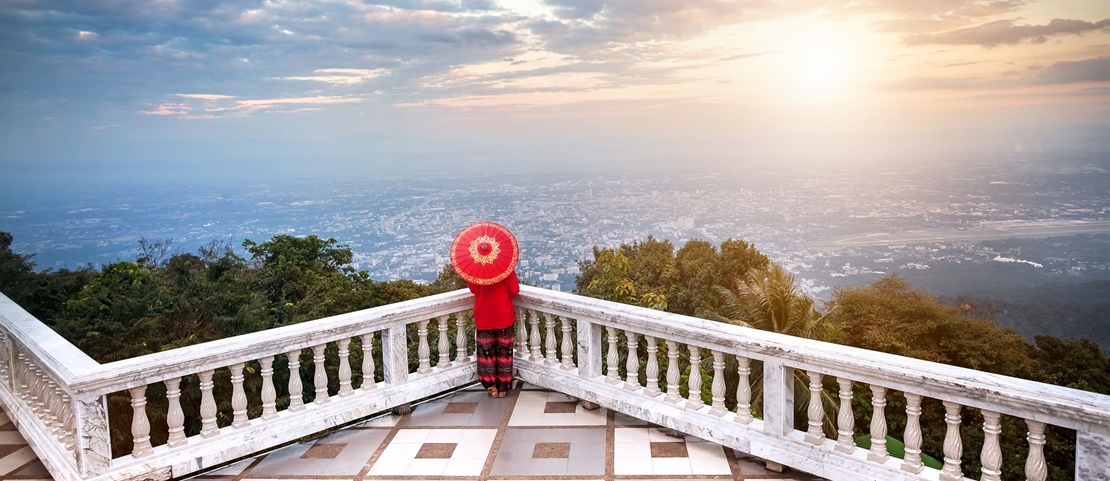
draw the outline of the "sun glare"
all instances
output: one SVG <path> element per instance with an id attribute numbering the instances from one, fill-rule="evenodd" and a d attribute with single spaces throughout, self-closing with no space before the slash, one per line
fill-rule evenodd
<path id="1" fill-rule="evenodd" d="M 798 90 L 815 98 L 833 96 L 843 91 L 847 81 L 849 61 L 849 55 L 844 45 L 825 39 L 811 39 L 794 49 L 792 62 L 794 84 Z"/>

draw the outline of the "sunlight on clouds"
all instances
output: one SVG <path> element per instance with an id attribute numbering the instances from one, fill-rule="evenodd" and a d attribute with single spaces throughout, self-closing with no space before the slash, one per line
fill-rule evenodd
<path id="1" fill-rule="evenodd" d="M 80 30 L 77 34 L 77 40 L 93 40 L 97 38 L 98 34 L 94 32 L 90 31 Z"/>
<path id="2" fill-rule="evenodd" d="M 315 69 L 312 76 L 304 76 L 282 77 L 283 80 L 306 81 L 312 81 L 321 82 L 339 85 L 349 85 L 358 84 L 377 77 L 390 74 L 389 70 L 383 68 L 371 69 L 337 68 Z"/>
<path id="3" fill-rule="evenodd" d="M 182 102 L 178 103 L 170 102 L 161 104 L 155 109 L 138 113 L 155 116 L 174 116 L 185 119 L 213 119 L 233 117 L 245 117 L 260 110 L 269 113 L 292 113 L 321 111 L 325 105 L 349 104 L 362 102 L 361 98 L 353 97 L 323 96 L 233 100 L 234 96 L 211 94 L 176 94 L 175 96 L 194 102 L 193 104 Z M 290 108 L 282 108 L 285 106 L 293 106 Z"/>

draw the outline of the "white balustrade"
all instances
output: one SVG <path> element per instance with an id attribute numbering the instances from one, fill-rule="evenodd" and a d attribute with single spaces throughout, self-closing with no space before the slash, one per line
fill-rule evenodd
<path id="1" fill-rule="evenodd" d="M 635 391 L 641 388 L 638 378 L 639 367 L 638 346 L 638 335 L 631 331 L 625 331 L 628 349 L 628 355 L 626 361 L 626 381 L 624 387 L 626 390 Z"/>
<path id="2" fill-rule="evenodd" d="M 557 342 L 556 344 L 555 320 L 553 315 L 545 314 L 546 337 L 545 340 L 545 355 L 544 366 L 554 366 L 559 364 L 556 351 Z"/>
<path id="3" fill-rule="evenodd" d="M 374 335 L 372 332 L 360 335 L 363 356 L 362 363 L 362 382 L 360 386 L 361 390 L 366 391 L 371 390 L 376 388 L 376 383 L 375 374 L 376 368 L 373 353 L 373 345 Z"/>
<path id="4" fill-rule="evenodd" d="M 145 393 L 147 387 L 144 385 L 129 389 L 133 414 L 131 428 L 133 439 L 133 447 L 132 456 L 136 458 L 141 458 L 149 456 L 153 453 L 149 435 L 150 431 L 150 425 L 145 408 L 147 404 Z"/>
<path id="5" fill-rule="evenodd" d="M 531 355 L 529 360 L 535 362 L 539 362 L 543 360 L 543 357 L 541 353 L 541 348 L 540 319 L 539 321 L 540 314 L 537 310 L 530 311 L 531 331 L 529 337 L 531 345 Z"/>
<path id="6" fill-rule="evenodd" d="M 904 434 L 905 454 L 901 468 L 904 471 L 916 474 L 920 473 L 925 469 L 921 457 L 922 434 L 920 422 L 922 395 L 908 393 L 904 393 L 907 403 L 906 414 L 907 412 L 907 423 Z"/>
<path id="7" fill-rule="evenodd" d="M 571 320 L 564 316 L 560 317 L 562 337 L 561 348 L 560 348 L 562 357 L 560 367 L 564 370 L 571 370 L 575 368 L 573 360 L 572 347 L 573 349 Z"/>
<path id="8" fill-rule="evenodd" d="M 697 410 L 705 406 L 701 397 L 702 384 L 701 367 L 701 355 L 700 348 L 692 345 L 687 345 L 689 350 L 690 362 L 690 368 L 688 380 L 688 398 L 686 406 L 687 410 Z"/>
<path id="9" fill-rule="evenodd" d="M 750 424 L 753 419 L 751 413 L 750 359 L 740 356 L 735 356 L 738 363 L 738 382 L 736 395 L 737 405 L 737 414 L 734 421 L 743 424 Z"/>
<path id="10" fill-rule="evenodd" d="M 606 360 L 607 369 L 606 382 L 614 385 L 622 383 L 619 377 L 618 363 L 619 359 L 618 344 L 617 329 L 610 327 L 606 327 L 608 343 L 608 350 Z"/>
<path id="11" fill-rule="evenodd" d="M 1026 422 L 1028 428 L 1027 439 L 1029 446 L 1029 450 L 1025 466 L 1025 472 L 1027 481 L 1046 481 L 1048 475 L 1046 462 L 1044 454 L 1044 446 L 1046 442 L 1044 423 L 1027 419 Z"/>
<path id="12" fill-rule="evenodd" d="M 839 387 L 839 408 L 837 420 L 838 420 L 838 434 L 836 450 L 841 452 L 850 454 L 854 451 L 856 447 L 854 439 L 854 415 L 851 404 L 853 397 L 853 380 L 838 377 L 837 380 Z"/>
<path id="13" fill-rule="evenodd" d="M 276 356 L 267 356 L 259 359 L 260 367 L 260 372 L 263 383 L 260 395 L 263 410 L 260 418 L 265 421 L 271 420 L 277 418 L 276 401 L 276 390 L 273 381 L 273 363 Z"/>
<path id="14" fill-rule="evenodd" d="M 821 445 L 826 439 L 823 428 L 824 413 L 822 403 L 822 392 L 823 386 L 821 374 L 813 371 L 808 371 L 810 396 L 807 412 L 808 422 L 807 420 L 808 429 L 805 438 L 806 442 Z"/>
<path id="15" fill-rule="evenodd" d="M 184 433 L 184 415 L 180 403 L 181 391 L 180 389 L 181 377 L 165 380 L 168 407 L 166 420 L 168 429 L 168 436 L 167 445 L 172 448 L 186 445 L 188 441 Z"/>
<path id="16" fill-rule="evenodd" d="M 984 410 L 981 411 L 984 418 L 983 428 L 984 432 L 984 444 L 981 453 L 981 474 L 980 481 L 1000 481 L 1001 475 L 1002 456 L 999 438 L 1001 433 L 1001 417 L 1000 413 Z"/>
<path id="17" fill-rule="evenodd" d="M 679 387 L 680 373 L 678 364 L 679 358 L 678 343 L 669 339 L 665 341 L 668 348 L 668 365 L 666 377 L 667 383 L 665 401 L 673 403 L 678 403 L 681 399 Z"/>
<path id="18" fill-rule="evenodd" d="M 645 341 L 647 356 L 646 373 L 645 371 L 646 381 L 646 385 L 645 394 L 650 397 L 654 397 L 660 394 L 659 385 L 658 345 L 655 337 L 651 336 L 645 336 Z"/>
<path id="19" fill-rule="evenodd" d="M 943 403 L 946 411 L 945 418 L 947 429 L 943 446 L 944 458 L 944 465 L 940 475 L 941 481 L 961 481 L 963 477 L 961 466 L 962 448 L 963 450 L 960 428 L 962 419 L 960 412 L 962 406 L 956 402 L 944 401 Z"/>
<path id="20" fill-rule="evenodd" d="M 328 387 L 328 378 L 325 365 L 325 356 L 326 344 L 320 344 L 310 347 L 313 353 L 314 373 L 313 382 L 315 390 L 315 396 L 314 403 L 318 405 L 326 404 L 330 402 Z M 425 338 L 425 350 L 426 348 L 426 336 Z M 424 321 L 426 327 L 427 321 Z"/>
<path id="21" fill-rule="evenodd" d="M 217 408 L 213 393 L 214 384 L 213 379 L 214 371 L 210 370 L 198 373 L 199 379 L 199 386 L 201 394 L 201 401 L 200 410 L 202 425 L 200 435 L 205 438 L 210 438 L 219 434 L 219 430 L 216 418 Z"/>
<path id="22" fill-rule="evenodd" d="M 1046 481 L 1045 433 L 1048 423 L 1079 431 L 1076 463 L 1086 475 L 1110 471 L 1093 446 L 1110 435 L 1110 397 L 926 362 L 828 344 L 523 286 L 516 303 L 521 312 L 515 354 L 533 361 L 516 365 L 523 380 L 737 449 L 759 446 L 759 456 L 803 470 L 815 470 L 832 481 L 874 479 L 910 481 L 963 479 L 960 464 L 963 449 L 959 431 L 963 406 L 983 412 L 984 447 L 980 456 L 983 480 L 999 480 L 1003 456 L 1013 460 L 1018 453 L 1001 453 L 1001 415 L 1026 419 L 1029 449 L 1024 465 L 1028 481 Z M 459 291 L 101 365 L 92 360 L 0 295 L 0 398 L 10 415 L 36 419 L 18 423 L 19 430 L 32 433 L 44 463 L 63 478 L 114 481 L 132 477 L 184 476 L 224 459 L 251 454 L 378 411 L 474 381 L 474 365 L 467 353 L 466 313 L 474 301 L 467 291 Z M 946 409 L 944 447 L 945 466 L 941 472 L 922 465 L 920 416 L 923 394 L 943 401 Z M 890 391 L 904 393 L 906 401 L 905 459 L 892 461 L 886 452 L 887 398 Z M 853 381 L 867 383 L 872 393 L 871 446 L 866 456 L 854 446 Z M 810 372 L 810 400 L 806 432 L 793 430 L 793 381 L 796 370 Z M 821 372 L 838 382 L 835 443 L 824 440 L 825 414 L 821 400 Z M 183 426 L 199 421 L 181 406 L 182 386 L 190 387 L 194 373 L 200 381 L 199 436 L 186 437 Z M 313 350 L 315 404 L 304 407 L 300 358 L 305 348 Z M 131 418 L 108 419 L 106 395 L 126 391 L 131 395 Z M 115 429 L 131 429 L 133 454 L 112 459 L 109 440 Z M 349 345 L 356 336 L 361 341 L 363 381 L 357 391 L 352 386 Z M 703 409 L 701 358 L 703 349 L 712 354 L 711 406 Z M 159 383 L 166 385 L 166 412 L 148 414 L 147 387 Z M 289 357 L 289 389 L 274 386 L 274 358 L 281 353 Z M 244 370 L 256 361 L 260 367 L 261 391 L 248 400 Z M 150 420 L 165 418 L 168 434 L 165 446 L 150 446 Z M 680 396 L 680 347 L 690 351 L 689 395 Z M 435 319 L 439 329 L 437 366 L 431 368 L 426 326 Z M 374 333 L 380 331 L 384 383 L 375 383 Z M 725 362 L 731 355 L 737 363 L 735 392 L 725 392 Z M 220 429 L 217 423 L 217 398 L 231 405 L 230 426 Z M 659 340 L 666 342 L 666 391 L 660 391 Z M 327 363 L 337 370 L 338 396 L 328 397 Z M 752 392 L 762 392 L 764 419 L 752 419 Z M 763 363 L 763 386 L 752 386 L 752 360 Z M 456 316 L 456 354 L 450 360 L 449 316 Z M 231 384 L 214 388 L 215 371 L 228 368 Z M 415 354 L 421 376 L 409 376 L 409 353 Z M 331 341 L 337 344 L 338 356 L 325 363 L 324 356 Z M 284 412 L 277 411 L 278 396 L 287 392 L 291 398 Z M 247 419 L 253 402 L 260 402 L 261 418 Z M 621 331 L 629 341 L 625 352 L 618 341 Z M 407 338 L 414 323 L 419 337 Z M 736 401 L 735 416 L 724 408 Z M 804 452 L 821 458 L 807 462 Z M 539 331 L 542 314 L 546 333 Z"/>
<path id="23" fill-rule="evenodd" d="M 341 397 L 348 397 L 354 395 L 354 391 L 351 384 L 351 378 L 352 372 L 349 359 L 349 350 L 350 338 L 342 338 L 336 341 L 338 350 L 339 364 L 338 376 L 339 380 L 339 388 L 338 395 Z"/>
<path id="24" fill-rule="evenodd" d="M 428 374 L 432 372 L 430 361 L 430 347 L 428 341 L 428 328 L 429 320 L 423 320 L 418 323 L 418 368 L 416 372 L 419 374 Z"/>
<path id="25" fill-rule="evenodd" d="M 290 375 L 288 385 L 288 390 L 290 402 L 288 408 L 289 412 L 298 412 L 305 409 L 303 401 L 303 385 L 300 373 L 300 360 L 301 350 L 297 349 L 286 353 Z"/>
<path id="26" fill-rule="evenodd" d="M 465 317 L 463 313 L 458 313 L 455 315 L 456 321 L 456 357 L 454 363 L 461 366 L 469 361 L 469 356 L 467 347 L 468 341 L 466 331 Z"/>
<path id="27" fill-rule="evenodd" d="M 868 459 L 873 462 L 880 463 L 885 463 L 890 457 L 886 447 L 887 425 L 885 413 L 887 388 L 875 385 L 871 385 L 873 414 L 870 426 L 871 445 L 868 455 Z"/>

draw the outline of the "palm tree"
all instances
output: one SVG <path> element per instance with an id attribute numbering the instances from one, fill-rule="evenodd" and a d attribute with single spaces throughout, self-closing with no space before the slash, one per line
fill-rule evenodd
<path id="1" fill-rule="evenodd" d="M 822 313 L 816 308 L 812 299 L 799 291 L 794 277 L 779 265 L 773 263 L 765 269 L 752 269 L 731 288 L 715 286 L 721 300 L 721 312 L 707 311 L 698 312 L 699 316 L 709 319 L 794 336 L 825 341 L 832 341 L 837 336 L 837 326 L 828 320 L 828 315 L 832 310 Z M 804 426 L 810 395 L 808 377 L 798 370 L 794 370 L 795 423 Z M 834 437 L 836 432 L 835 423 L 838 398 L 826 391 L 822 391 L 822 404 L 825 410 L 824 427 L 827 436 Z M 752 409 L 759 414 L 762 410 L 762 370 L 753 369 L 752 384 Z M 730 366 L 729 371 L 734 371 L 734 367 Z M 729 364 L 736 362 L 730 358 Z"/>

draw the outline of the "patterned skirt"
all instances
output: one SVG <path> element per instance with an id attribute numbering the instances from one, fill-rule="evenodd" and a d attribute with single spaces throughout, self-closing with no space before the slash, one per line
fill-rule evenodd
<path id="1" fill-rule="evenodd" d="M 476 351 L 477 361 L 477 375 L 484 388 L 496 387 L 500 391 L 507 391 L 511 389 L 513 377 L 512 364 L 513 366 L 514 330 L 511 326 L 503 329 L 483 330 L 477 330 L 477 347 Z"/>

